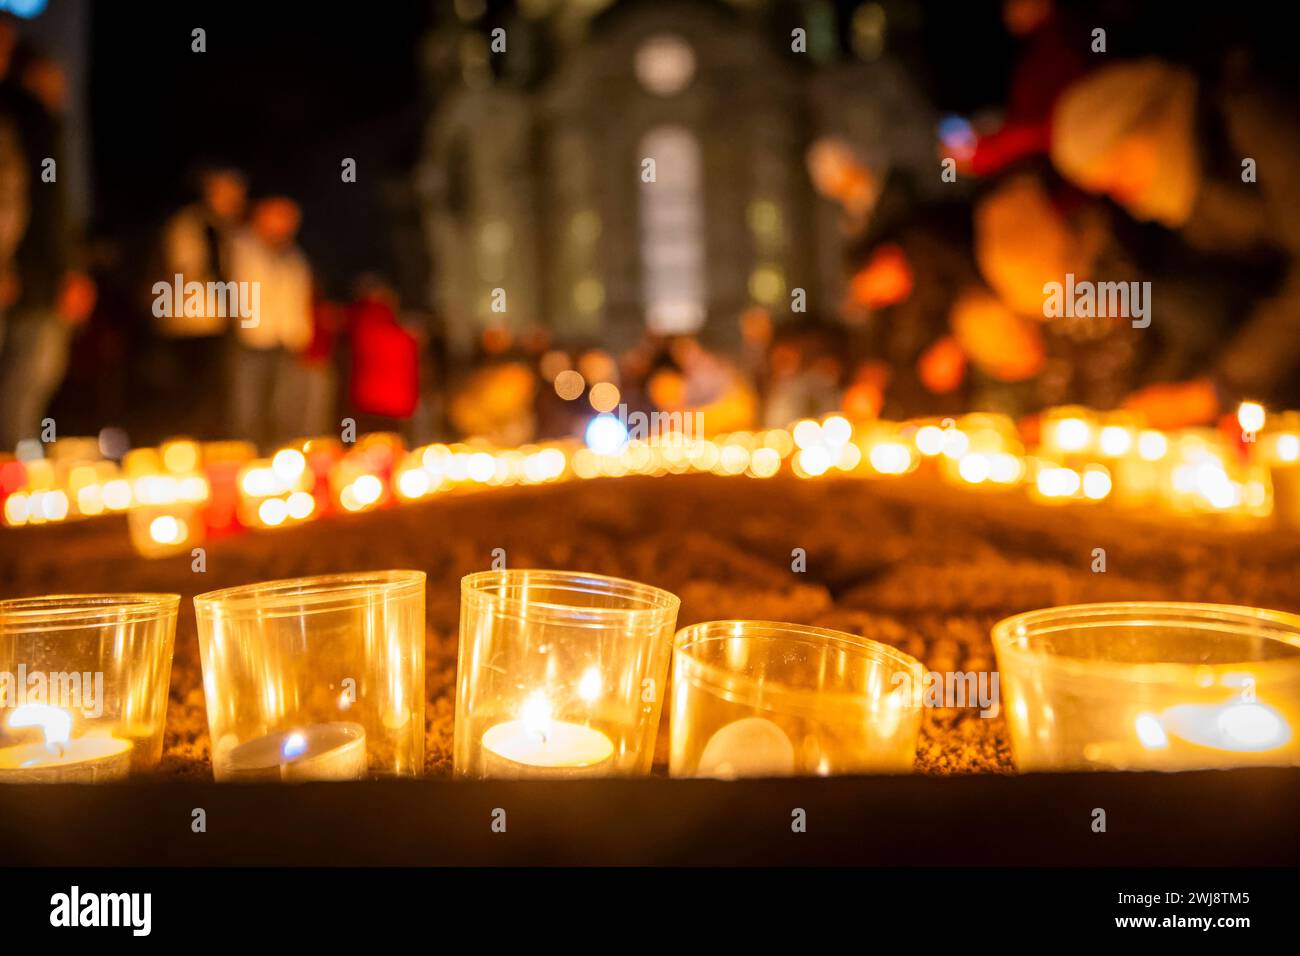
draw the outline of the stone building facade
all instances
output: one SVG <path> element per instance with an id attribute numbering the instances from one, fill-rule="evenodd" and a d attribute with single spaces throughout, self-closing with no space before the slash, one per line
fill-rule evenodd
<path id="1" fill-rule="evenodd" d="M 814 194 L 803 160 L 809 143 L 824 132 L 845 136 L 877 167 L 896 160 L 906 127 L 929 121 L 910 105 L 900 121 L 882 90 L 905 87 L 880 81 L 889 64 L 793 52 L 791 30 L 803 20 L 777 17 L 774 5 L 695 2 L 594 3 L 601 13 L 578 24 L 521 16 L 497 29 L 461 22 L 441 28 L 431 40 L 431 81 L 439 85 L 424 152 L 424 222 L 433 259 L 434 295 L 452 354 L 468 354 L 484 328 L 500 325 L 518 333 L 540 324 L 557 344 L 630 346 L 647 332 L 690 332 L 723 349 L 738 341 L 740 313 L 754 304 L 768 308 L 778 322 L 790 315 L 792 290 L 804 289 L 810 313 L 832 314 L 845 285 L 845 243 L 834 207 Z M 549 64 L 539 62 L 543 46 L 552 50 Z"/>

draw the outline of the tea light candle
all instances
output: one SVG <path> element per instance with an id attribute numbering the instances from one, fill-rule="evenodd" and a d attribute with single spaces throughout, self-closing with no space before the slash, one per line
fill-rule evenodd
<path id="1" fill-rule="evenodd" d="M 110 735 L 91 735 L 71 738 L 72 717 L 65 711 L 45 704 L 24 704 L 15 709 L 7 723 L 10 728 L 41 727 L 45 742 L 21 744 L 0 749 L 0 783 L 93 783 L 121 780 L 129 774 L 132 746 L 130 742 Z"/>
<path id="2" fill-rule="evenodd" d="M 1021 771 L 1092 769 L 1172 771 L 1247 766 L 1297 765 L 1300 753 L 1293 729 L 1300 683 L 1300 616 L 1262 609 L 1212 605 L 1132 602 L 1056 608 L 1019 615 L 998 623 L 993 631 L 1013 751 Z"/>
<path id="3" fill-rule="evenodd" d="M 366 732 L 360 724 L 348 722 L 331 722 L 262 736 L 231 748 L 218 763 L 218 779 L 240 782 L 297 782 L 355 780 L 366 776 Z"/>
<path id="4" fill-rule="evenodd" d="M 661 704 L 656 688 L 665 686 L 678 599 L 666 591 L 632 581 L 584 573 L 527 569 L 473 573 L 462 580 L 453 770 L 459 778 L 565 779 L 644 775 L 652 769 Z"/>
<path id="5" fill-rule="evenodd" d="M 549 702 L 543 695 L 535 694 L 525 702 L 519 719 L 504 722 L 490 727 L 482 737 L 487 776 L 542 779 L 563 779 L 604 775 L 610 771 L 614 749 L 612 741 L 603 732 L 587 726 L 553 719 Z"/>
<path id="6" fill-rule="evenodd" d="M 1095 448 L 1098 437 L 1097 420 L 1095 414 L 1079 406 L 1070 406 L 1050 410 L 1044 417 L 1042 432 L 1042 448 L 1050 456 L 1069 461 L 1085 455 Z"/>
<path id="7" fill-rule="evenodd" d="M 1116 770 L 1149 769 L 1171 771 L 1224 766 L 1268 765 L 1275 762 L 1275 752 L 1292 741 L 1292 731 L 1285 718 L 1274 708 L 1262 703 L 1236 700 L 1220 705 L 1176 704 L 1158 713 L 1140 711 L 1132 721 L 1132 740 L 1113 740 L 1085 745 L 1084 756 L 1091 764 Z"/>
<path id="8" fill-rule="evenodd" d="M 1278 521 L 1293 527 L 1300 527 L 1300 412 L 1287 412 L 1269 417 L 1269 430 L 1259 436 L 1256 448 L 1258 459 L 1269 471 L 1273 492 L 1273 504 Z"/>
<path id="9" fill-rule="evenodd" d="M 669 774 L 674 777 L 705 777 L 727 779 L 910 771 L 914 762 L 922 712 L 921 689 L 922 663 L 894 648 L 853 634 L 803 625 L 761 621 L 725 620 L 697 623 L 681 630 L 675 638 L 670 734 Z"/>
<path id="10" fill-rule="evenodd" d="M 1239 753 L 1264 752 L 1282 746 L 1291 739 L 1291 731 L 1285 719 L 1274 709 L 1262 703 L 1238 700 L 1219 706 L 1190 704 L 1176 705 L 1164 711 L 1160 724 L 1171 736 L 1196 746 Z"/>

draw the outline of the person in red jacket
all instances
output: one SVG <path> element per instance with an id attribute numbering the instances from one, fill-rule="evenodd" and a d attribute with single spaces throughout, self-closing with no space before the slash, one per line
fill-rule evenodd
<path id="1" fill-rule="evenodd" d="M 402 431 L 416 410 L 419 394 L 419 351 L 417 338 L 397 321 L 398 297 L 395 291 L 379 277 L 368 275 L 358 280 L 356 296 L 350 308 L 349 321 L 352 351 L 350 398 L 360 431 Z"/>
<path id="2" fill-rule="evenodd" d="M 1089 34 L 1066 20 L 1052 0 L 1004 0 L 1002 7 L 1003 22 L 1009 32 L 1021 42 L 1021 49 L 1012 72 L 1007 105 L 1000 128 L 978 136 L 968 162 L 968 170 L 979 177 L 993 175 L 1025 157 L 1044 154 L 1050 149 L 1053 106 L 1064 90 L 1089 69 Z"/>

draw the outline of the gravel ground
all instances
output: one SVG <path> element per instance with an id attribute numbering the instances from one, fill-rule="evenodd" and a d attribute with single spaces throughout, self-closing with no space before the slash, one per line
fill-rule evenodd
<path id="1" fill-rule="evenodd" d="M 210 779 L 209 746 L 191 596 L 206 590 L 263 580 L 350 570 L 415 568 L 427 571 L 427 773 L 450 774 L 460 576 L 489 566 L 493 549 L 505 548 L 510 566 L 583 570 L 638 579 L 673 591 L 683 599 L 678 625 L 729 617 L 781 620 L 833 627 L 878 639 L 912 653 L 933 671 L 992 669 L 989 629 L 996 620 L 1011 613 L 1059 604 L 1122 599 L 1210 601 L 1300 610 L 1300 536 L 1117 512 L 1105 506 L 1048 507 L 1031 503 L 1018 494 L 987 495 L 953 490 L 918 476 L 890 481 L 683 477 L 604 480 L 456 495 L 375 513 L 320 521 L 297 528 L 208 542 L 208 572 L 193 574 L 188 556 L 150 561 L 132 554 L 121 517 L 0 532 L 0 596 L 11 597 L 70 591 L 171 591 L 183 594 L 160 778 Z M 1014 771 L 1003 721 L 968 710 L 928 710 L 915 769 L 930 774 Z M 1093 548 L 1106 548 L 1107 573 L 1091 572 Z M 806 572 L 790 570 L 794 547 L 807 551 Z M 667 712 L 658 747 L 659 764 L 666 762 Z"/>

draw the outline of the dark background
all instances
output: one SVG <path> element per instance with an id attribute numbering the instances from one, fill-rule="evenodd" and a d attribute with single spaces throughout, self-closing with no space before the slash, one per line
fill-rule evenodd
<path id="1" fill-rule="evenodd" d="M 395 277 L 408 295 L 422 297 L 428 270 L 413 183 L 424 119 L 439 95 L 431 74 L 420 69 L 429 29 L 457 15 L 451 2 L 236 2 L 90 4 L 88 91 L 93 195 L 92 235 L 125 244 L 120 252 L 143 265 L 164 218 L 192 196 L 192 171 L 203 161 L 229 162 L 248 171 L 253 194 L 287 192 L 304 204 L 303 244 L 329 294 L 341 295 L 352 275 L 375 267 Z M 894 2 L 883 3 L 890 16 L 889 46 L 941 110 L 965 115 L 1001 102 L 1015 46 L 1001 24 L 997 0 L 963 3 Z M 1240 46 L 1267 75 L 1294 80 L 1291 36 L 1269 6 L 1104 2 L 1062 4 L 1080 19 L 1107 28 L 1108 55 L 1159 53 L 1196 65 L 1219 61 L 1224 50 Z M 769 3 L 773 47 L 788 52 L 789 27 L 806 21 L 807 3 Z M 478 26 L 486 31 L 517 16 L 517 3 L 492 0 Z M 843 45 L 857 0 L 835 0 L 833 6 Z M 357 183 L 340 183 L 340 161 L 347 155 L 358 160 Z M 198 25 L 207 30 L 207 53 L 191 53 L 191 30 Z M 558 52 L 542 49 L 538 80 Z M 705 0 L 735 13 L 727 3 Z"/>
<path id="2" fill-rule="evenodd" d="M 418 50 L 428 18 L 428 5 L 416 3 L 237 3 L 93 4 L 89 98 L 94 209 L 91 235 L 124 241 L 135 258 L 148 251 L 164 218 L 193 196 L 193 170 L 201 163 L 215 161 L 234 165 L 248 172 L 252 194 L 287 193 L 304 205 L 302 242 L 330 293 L 341 294 L 350 274 L 373 267 L 392 271 L 398 261 L 395 233 L 412 225 L 398 220 L 409 172 L 418 155 L 422 111 Z M 207 53 L 191 53 L 191 30 L 199 25 L 207 31 Z M 340 182 L 342 158 L 357 159 L 357 183 Z M 414 222 L 414 203 L 406 210 Z"/>

